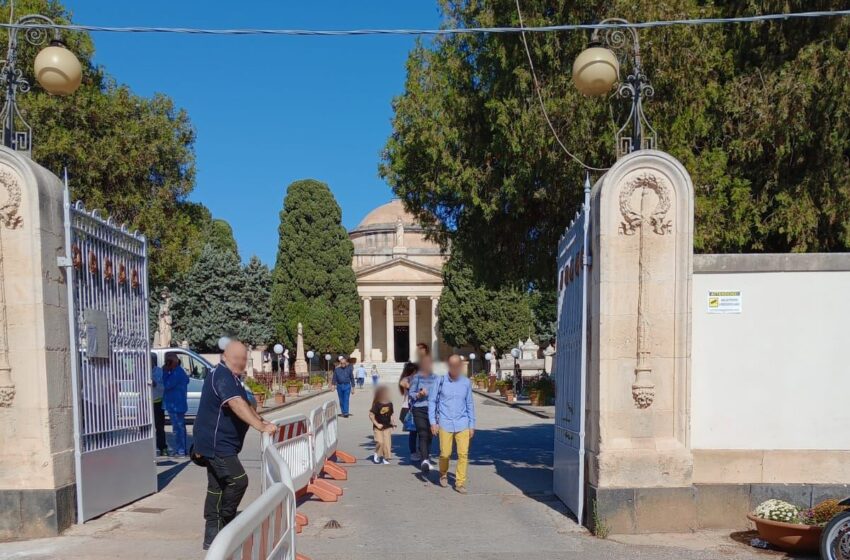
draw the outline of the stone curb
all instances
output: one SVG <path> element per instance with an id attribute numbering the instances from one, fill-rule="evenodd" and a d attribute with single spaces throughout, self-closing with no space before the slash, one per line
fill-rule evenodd
<path id="1" fill-rule="evenodd" d="M 264 414 L 277 411 L 292 405 L 304 402 L 320 395 L 332 392 L 330 388 L 321 391 L 302 396 L 300 396 L 296 399 L 288 401 L 283 404 L 265 408 L 257 412 L 262 416 Z"/>
<path id="2" fill-rule="evenodd" d="M 509 403 L 502 397 L 497 394 L 499 393 L 490 393 L 473 388 L 474 393 L 482 396 L 499 403 L 507 407 L 513 408 L 534 416 L 545 419 L 553 419 L 554 415 L 550 416 L 542 412 L 535 410 L 524 404 L 516 403 Z"/>

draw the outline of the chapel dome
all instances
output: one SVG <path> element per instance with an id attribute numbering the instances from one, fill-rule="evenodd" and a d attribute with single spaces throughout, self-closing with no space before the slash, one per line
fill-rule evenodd
<path id="1" fill-rule="evenodd" d="M 396 198 L 391 201 L 376 208 L 370 212 L 366 216 L 359 224 L 355 230 L 377 227 L 377 226 L 394 227 L 399 217 L 406 226 L 418 226 L 417 220 L 409 213 L 404 208 L 402 201 Z"/>

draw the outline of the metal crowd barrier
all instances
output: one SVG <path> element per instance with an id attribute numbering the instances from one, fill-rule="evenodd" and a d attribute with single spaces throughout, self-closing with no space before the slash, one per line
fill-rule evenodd
<path id="1" fill-rule="evenodd" d="M 206 555 L 205 560 L 296 560 L 294 535 L 296 530 L 295 513 L 295 494 L 290 482 L 289 486 L 283 482 L 274 483 L 232 521 L 218 533 Z M 285 464 L 279 472 L 282 477 L 285 470 Z"/>
<path id="2" fill-rule="evenodd" d="M 325 420 L 325 425 L 326 447 L 325 458 L 329 459 L 334 456 L 337 450 L 338 440 L 338 421 L 337 404 L 334 399 L 325 403 L 322 408 Z"/>
<path id="3" fill-rule="evenodd" d="M 318 477 L 320 476 L 326 457 L 325 453 L 326 449 L 326 426 L 323 406 L 319 406 L 312 410 L 309 416 L 310 420 L 310 429 L 313 457 L 313 476 Z"/>
<path id="4" fill-rule="evenodd" d="M 312 448 L 312 439 L 310 433 L 310 422 L 304 414 L 299 414 L 275 420 L 278 430 L 274 437 L 267 434 L 262 434 L 263 462 L 265 471 L 265 450 L 270 447 L 274 448 L 287 465 L 290 473 L 295 491 L 299 492 L 307 488 L 313 476 L 313 470 L 314 466 Z M 262 482 L 265 486 L 265 477 Z"/>

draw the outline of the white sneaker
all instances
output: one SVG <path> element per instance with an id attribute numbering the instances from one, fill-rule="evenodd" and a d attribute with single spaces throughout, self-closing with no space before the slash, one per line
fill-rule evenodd
<path id="1" fill-rule="evenodd" d="M 383 458 L 380 464 L 387 465 L 391 464 L 391 463 L 387 458 Z"/>
<path id="2" fill-rule="evenodd" d="M 377 454 L 374 454 L 372 460 L 373 463 L 376 464 L 380 464 L 381 462 L 381 460 Z"/>
<path id="3" fill-rule="evenodd" d="M 415 452 L 411 454 L 410 458 L 412 462 L 417 462 L 421 461 L 421 457 L 420 453 L 416 452 Z"/>
<path id="4" fill-rule="evenodd" d="M 432 467 L 431 463 L 427 460 L 423 460 L 420 465 L 422 472 L 426 473 L 430 472 L 430 471 Z"/>

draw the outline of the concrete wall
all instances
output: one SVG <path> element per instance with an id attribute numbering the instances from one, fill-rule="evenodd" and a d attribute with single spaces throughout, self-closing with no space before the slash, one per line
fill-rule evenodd
<path id="1" fill-rule="evenodd" d="M 695 257 L 693 291 L 693 354 L 691 440 L 694 456 L 695 482 L 850 483 L 850 413 L 846 398 L 850 393 L 850 345 L 847 335 L 850 318 L 850 254 L 791 254 L 787 255 L 703 255 Z M 708 291 L 741 291 L 741 312 L 715 315 L 708 310 Z"/>

